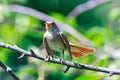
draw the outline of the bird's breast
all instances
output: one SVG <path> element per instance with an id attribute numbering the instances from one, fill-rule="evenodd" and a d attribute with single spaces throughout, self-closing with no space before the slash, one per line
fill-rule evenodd
<path id="1" fill-rule="evenodd" d="M 50 49 L 54 50 L 55 51 L 59 51 L 67 49 L 66 48 L 63 42 L 60 38 L 58 34 L 54 35 L 50 34 L 49 33 L 46 37 L 48 45 L 49 45 Z"/>

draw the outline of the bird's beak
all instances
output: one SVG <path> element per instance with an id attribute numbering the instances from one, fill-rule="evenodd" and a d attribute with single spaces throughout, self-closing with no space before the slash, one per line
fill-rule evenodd
<path id="1" fill-rule="evenodd" d="M 52 25 L 51 23 L 46 23 L 46 28 L 50 28 Z"/>

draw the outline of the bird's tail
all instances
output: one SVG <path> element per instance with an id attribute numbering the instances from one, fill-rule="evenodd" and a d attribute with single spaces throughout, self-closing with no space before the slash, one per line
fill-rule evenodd
<path id="1" fill-rule="evenodd" d="M 95 48 L 86 47 L 82 46 L 80 46 L 73 44 L 70 43 L 71 49 L 71 51 L 72 57 L 79 58 L 86 55 L 91 53 L 94 52 L 95 52 Z"/>

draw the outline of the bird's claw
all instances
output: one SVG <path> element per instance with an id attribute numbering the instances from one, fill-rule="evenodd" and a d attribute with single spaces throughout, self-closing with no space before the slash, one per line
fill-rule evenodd
<path id="1" fill-rule="evenodd" d="M 46 62 L 50 60 L 51 58 L 52 60 L 52 56 L 46 56 L 45 61 Z"/>
<path id="2" fill-rule="evenodd" d="M 62 57 L 60 60 L 61 64 L 65 63 L 64 62 L 64 59 Z"/>

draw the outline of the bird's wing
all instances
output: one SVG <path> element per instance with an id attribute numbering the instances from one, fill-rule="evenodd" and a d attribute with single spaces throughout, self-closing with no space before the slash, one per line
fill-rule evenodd
<path id="1" fill-rule="evenodd" d="M 71 50 L 70 47 L 69 42 L 67 38 L 62 32 L 58 32 L 58 34 L 61 40 L 67 48 L 70 55 L 70 60 L 72 60 Z"/>
<path id="2" fill-rule="evenodd" d="M 43 39 L 43 44 L 48 54 L 49 55 L 53 56 L 55 52 L 56 51 L 54 51 L 50 49 L 48 44 L 46 38 Z"/>

